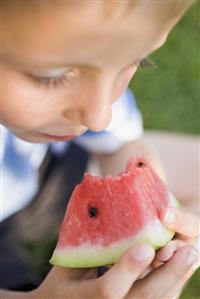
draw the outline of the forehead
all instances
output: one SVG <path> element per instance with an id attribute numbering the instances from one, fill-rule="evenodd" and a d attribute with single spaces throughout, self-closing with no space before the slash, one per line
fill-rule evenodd
<path id="1" fill-rule="evenodd" d="M 21 2 L 17 5 L 10 5 L 9 9 L 5 10 L 4 17 L 5 39 L 4 44 L 4 48 L 7 54 L 11 57 L 17 56 L 18 60 L 29 61 L 29 63 L 42 62 L 50 60 L 63 63 L 63 58 L 66 57 L 72 62 L 73 60 L 78 63 L 83 61 L 88 62 L 93 59 L 92 55 L 99 58 L 100 62 L 107 57 L 110 64 L 112 60 L 120 59 L 120 55 L 125 54 L 131 59 L 133 51 L 135 59 L 144 57 L 162 42 L 163 32 L 167 34 L 170 26 L 166 26 L 165 22 L 160 22 L 159 14 L 155 7 L 149 6 L 148 14 L 146 10 L 148 8 L 141 5 L 130 5 L 130 1 L 119 1 L 120 5 L 113 5 L 112 1 L 108 1 L 107 5 L 102 5 L 102 1 L 59 1 L 55 6 L 55 2 L 43 1 L 36 5 L 30 2 L 25 5 Z"/>

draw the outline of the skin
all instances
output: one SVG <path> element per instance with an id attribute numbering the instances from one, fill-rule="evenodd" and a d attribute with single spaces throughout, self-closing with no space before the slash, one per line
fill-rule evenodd
<path id="1" fill-rule="evenodd" d="M 2 37 L 2 60 L 3 84 L 1 112 L 3 125 L 10 129 L 15 135 L 29 142 L 49 142 L 49 140 L 42 137 L 40 133 L 45 133 L 59 136 L 70 135 L 80 135 L 83 130 L 88 129 L 99 132 L 107 126 L 111 119 L 111 105 L 124 91 L 137 69 L 140 60 L 161 46 L 165 40 L 173 24 L 158 24 L 152 16 L 141 22 L 140 19 L 144 19 L 143 7 L 127 15 L 122 13 L 119 17 L 111 17 L 111 20 L 107 20 L 102 6 L 90 5 L 82 8 L 83 12 L 78 19 L 76 9 L 67 10 L 64 6 L 44 5 L 33 7 L 32 13 L 27 13 L 27 6 L 26 13 L 15 13 L 21 9 L 13 4 L 5 14 L 4 25 L 5 33 Z M 45 86 L 45 77 L 56 76 L 64 76 L 63 84 Z M 141 29 L 140 38 L 138 38 L 138 25 Z M 42 83 L 36 83 L 42 76 Z M 35 77 L 35 82 L 30 76 Z M 34 21 L 37 16 L 37 23 Z"/>
<path id="2" fill-rule="evenodd" d="M 2 124 L 10 130 L 18 137 L 24 140 L 35 143 L 46 143 L 55 139 L 42 134 L 61 136 L 72 135 L 80 135 L 86 128 L 97 132 L 105 129 L 111 119 L 111 105 L 123 93 L 138 67 L 140 60 L 162 46 L 168 34 L 183 12 L 182 10 L 167 19 L 162 17 L 163 7 L 150 5 L 148 11 L 143 2 L 131 10 L 121 7 L 112 13 L 112 6 L 108 11 L 102 6 L 101 1 L 83 5 L 78 11 L 76 6 L 61 3 L 48 5 L 44 2 L 33 4 L 18 2 L 13 2 L 4 6 L 3 17 L 3 34 L 1 38 L 1 67 L 2 71 L 1 114 Z M 28 293 L 2 291 L 2 298 L 64 298 L 68 299 L 109 298 L 117 299 L 148 298 L 157 298 L 162 299 L 173 298 L 179 293 L 187 279 L 191 276 L 199 264 L 199 255 L 195 249 L 178 240 L 159 251 L 156 257 L 153 249 L 148 245 L 144 251 L 140 245 L 131 249 L 105 274 L 101 278 L 96 278 L 96 269 L 65 269 L 54 267 L 38 289 Z M 196 238 L 199 233 L 198 229 L 199 219 L 192 214 L 173 210 L 176 216 L 174 223 L 168 224 L 164 221 L 166 211 L 163 212 L 163 223 L 178 233 L 186 239 Z M 104 164 L 109 158 L 110 163 L 117 166 L 125 150 L 127 157 L 136 151 L 138 143 L 133 143 L 114 154 L 102 158 Z M 165 264 L 154 270 L 153 262 Z M 62 76 L 61 83 L 58 84 L 58 78 Z M 149 250 L 149 258 L 144 256 Z M 145 272 L 152 271 L 146 277 Z M 51 84 L 46 84 L 49 79 Z M 142 280 L 136 280 L 143 276 Z"/>

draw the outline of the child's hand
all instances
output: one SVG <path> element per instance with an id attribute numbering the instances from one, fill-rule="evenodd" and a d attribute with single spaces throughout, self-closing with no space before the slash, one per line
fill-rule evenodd
<path id="1" fill-rule="evenodd" d="M 162 218 L 163 220 L 163 224 L 168 228 L 180 234 L 184 238 L 192 239 L 197 238 L 200 234 L 200 217 L 192 213 L 186 212 L 182 210 L 173 208 L 169 208 L 164 211 L 163 212 Z"/>
<path id="2" fill-rule="evenodd" d="M 163 248 L 159 250 L 153 263 L 153 266 L 157 267 L 164 262 L 168 261 L 173 255 L 177 249 L 186 245 L 191 245 L 195 247 L 200 250 L 198 240 L 199 235 L 200 237 L 200 217 L 197 216 L 191 213 L 185 212 L 179 209 L 170 208 L 163 211 L 162 217 L 162 221 L 165 226 L 171 230 L 176 232 L 175 238 L 171 241 Z"/>
<path id="3" fill-rule="evenodd" d="M 155 255 L 154 249 L 149 245 L 144 244 L 130 249 L 121 257 L 119 261 L 112 266 L 103 276 L 97 278 L 97 269 L 73 269 L 57 267 L 53 267 L 46 279 L 38 289 L 34 298 L 49 299 L 98 299 L 111 298 L 115 299 L 120 298 L 124 298 L 134 282 L 149 264 L 150 265 Z"/>
<path id="4" fill-rule="evenodd" d="M 58 267 L 54 267 L 40 287 L 33 293 L 35 299 L 81 299 L 122 299 L 145 298 L 160 299 L 173 298 L 177 291 L 182 288 L 184 283 L 192 274 L 198 263 L 198 253 L 190 246 L 178 249 L 172 259 L 163 266 L 153 271 L 143 279 L 138 280 L 138 278 L 144 270 L 154 259 L 155 253 L 152 247 L 148 245 L 138 245 L 126 252 L 115 265 L 114 265 L 102 276 L 96 279 L 96 269 L 67 269 Z"/>

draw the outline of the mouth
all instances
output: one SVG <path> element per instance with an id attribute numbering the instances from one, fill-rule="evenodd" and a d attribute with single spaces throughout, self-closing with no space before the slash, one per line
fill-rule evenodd
<path id="1" fill-rule="evenodd" d="M 76 137 L 78 136 L 72 135 L 61 136 L 55 135 L 50 135 L 45 133 L 41 133 L 41 136 L 49 140 L 50 141 L 69 141 L 75 138 Z"/>

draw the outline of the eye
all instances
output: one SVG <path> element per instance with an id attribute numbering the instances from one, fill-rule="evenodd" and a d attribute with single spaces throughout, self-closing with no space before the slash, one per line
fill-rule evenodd
<path id="1" fill-rule="evenodd" d="M 157 67 L 155 63 L 148 57 L 144 58 L 139 62 L 139 67 L 143 68 L 144 69 L 155 68 Z"/>
<path id="2" fill-rule="evenodd" d="M 134 63 L 129 65 L 129 67 L 135 67 L 139 68 L 137 67 L 144 69 L 150 69 L 155 68 L 158 66 L 148 57 L 146 57 L 142 59 L 137 61 L 138 62 L 134 62 Z"/>
<path id="3" fill-rule="evenodd" d="M 60 86 L 61 85 L 65 85 L 67 82 L 67 77 L 68 76 L 64 75 L 60 77 L 39 77 L 31 75 L 28 75 L 33 82 L 39 86 L 49 87 L 53 87 L 55 88 Z"/>
<path id="4" fill-rule="evenodd" d="M 76 79 L 79 72 L 76 68 L 69 68 L 63 75 L 55 77 L 51 76 L 37 76 L 28 74 L 28 76 L 33 82 L 39 86 L 50 87 L 56 88 L 60 86 L 64 86 L 68 83 L 70 83 L 75 79 Z"/>

